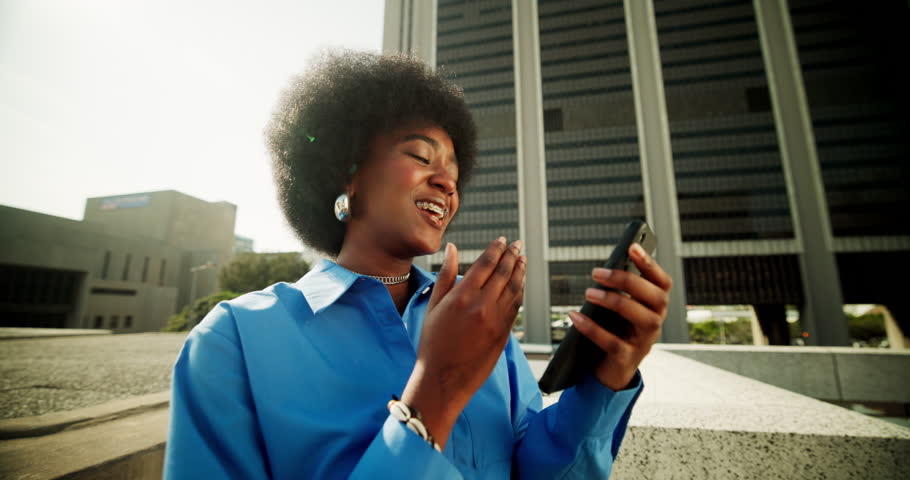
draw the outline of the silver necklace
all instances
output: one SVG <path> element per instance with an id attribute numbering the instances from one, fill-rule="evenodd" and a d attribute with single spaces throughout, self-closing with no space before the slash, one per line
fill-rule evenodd
<path id="1" fill-rule="evenodd" d="M 385 285 L 394 285 L 403 283 L 407 281 L 410 276 L 410 272 L 402 275 L 396 276 L 381 276 L 365 275 L 379 281 Z"/>

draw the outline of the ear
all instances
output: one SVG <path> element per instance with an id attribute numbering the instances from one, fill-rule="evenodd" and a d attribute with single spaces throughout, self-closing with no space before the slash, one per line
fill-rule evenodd
<path id="1" fill-rule="evenodd" d="M 356 163 L 351 166 L 348 172 L 350 179 L 346 185 L 344 190 L 352 199 L 356 189 L 360 182 L 362 176 L 359 171 L 358 165 Z"/>
<path id="2" fill-rule="evenodd" d="M 344 187 L 343 192 L 347 194 L 348 198 L 348 203 L 351 214 L 351 219 L 355 218 L 354 217 L 354 213 L 357 209 L 355 205 L 356 199 L 355 191 L 357 191 L 356 185 L 358 183 L 356 178 L 352 178 Z"/>

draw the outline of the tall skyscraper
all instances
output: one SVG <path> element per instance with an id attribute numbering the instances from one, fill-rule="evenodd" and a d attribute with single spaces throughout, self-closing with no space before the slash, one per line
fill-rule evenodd
<path id="1" fill-rule="evenodd" d="M 797 306 L 808 344 L 843 345 L 849 341 L 842 303 L 881 303 L 889 307 L 907 335 L 910 329 L 903 292 L 890 274 L 910 268 L 910 226 L 901 220 L 909 204 L 907 94 L 894 69 L 908 17 L 908 3 L 895 0 L 860 9 L 852 2 L 809 0 L 626 0 L 484 0 L 388 0 L 384 49 L 414 53 L 439 66 L 463 89 L 479 126 L 479 166 L 446 239 L 457 244 L 467 265 L 495 237 L 539 236 L 545 241 L 535 262 L 546 264 L 547 286 L 526 292 L 543 306 L 526 309 L 529 342 L 549 342 L 549 315 L 541 308 L 580 304 L 592 268 L 608 256 L 628 220 L 646 218 L 661 239 L 657 257 L 677 282 L 663 341 L 686 342 L 685 305 L 752 304 L 771 343 L 789 343 L 784 307 Z M 546 182 L 539 186 L 527 174 L 542 164 Z M 547 220 L 545 232 L 530 230 L 534 214 Z M 540 154 L 533 146 L 543 140 Z"/>

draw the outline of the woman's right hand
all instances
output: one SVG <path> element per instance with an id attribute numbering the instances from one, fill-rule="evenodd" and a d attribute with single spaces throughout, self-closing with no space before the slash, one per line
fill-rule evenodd
<path id="1" fill-rule="evenodd" d="M 513 324 L 523 300 L 527 258 L 520 255 L 522 244 L 519 239 L 507 247 L 505 237 L 501 237 L 489 245 L 482 255 L 473 263 L 460 282 L 456 283 L 458 268 L 457 250 L 453 244 L 446 245 L 445 257 L 429 302 L 421 333 L 416 364 L 402 396 L 402 401 L 415 407 L 423 415 L 425 425 L 440 446 L 444 447 L 455 421 L 470 399 L 490 375 L 509 338 Z"/>

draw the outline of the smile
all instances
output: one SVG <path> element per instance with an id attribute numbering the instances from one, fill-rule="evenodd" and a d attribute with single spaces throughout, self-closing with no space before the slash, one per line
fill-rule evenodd
<path id="1" fill-rule="evenodd" d="M 419 208 L 432 214 L 437 220 L 441 220 L 445 218 L 447 214 L 447 210 L 445 207 L 434 202 L 426 201 L 418 201 L 414 204 Z"/>

